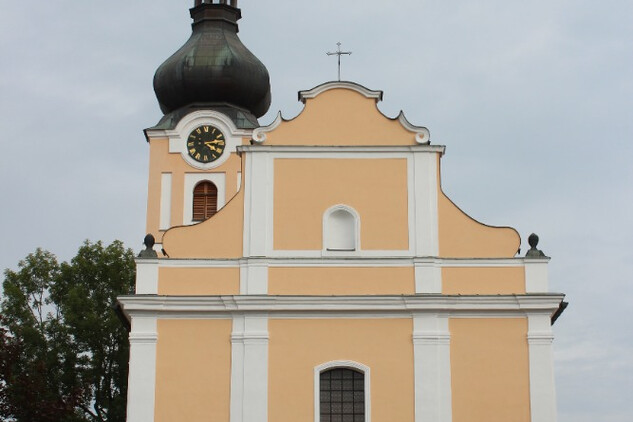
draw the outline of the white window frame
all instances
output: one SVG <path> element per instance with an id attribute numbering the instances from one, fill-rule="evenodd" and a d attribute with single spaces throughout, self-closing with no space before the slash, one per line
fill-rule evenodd
<path id="1" fill-rule="evenodd" d="M 360 238 L 360 218 L 358 212 L 353 208 L 344 204 L 337 204 L 327 209 L 323 215 L 322 228 L 322 234 L 323 240 L 322 251 L 323 255 L 358 255 L 361 249 Z M 354 232 L 354 250 L 344 250 L 328 249 L 328 246 L 331 242 L 329 235 L 328 225 L 330 217 L 333 213 L 339 211 L 343 211 L 347 212 L 353 216 L 355 221 Z"/>
<path id="2" fill-rule="evenodd" d="M 314 368 L 314 422 L 320 422 L 320 374 L 324 371 L 337 368 L 352 369 L 363 373 L 364 377 L 365 410 L 365 422 L 371 422 L 371 405 L 370 382 L 370 369 L 369 367 L 358 362 L 347 360 L 337 360 L 324 363 L 319 365 Z"/>

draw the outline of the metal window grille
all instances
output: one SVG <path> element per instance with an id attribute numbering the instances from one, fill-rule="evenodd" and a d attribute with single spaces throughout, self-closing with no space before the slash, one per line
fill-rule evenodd
<path id="1" fill-rule="evenodd" d="M 320 422 L 365 422 L 365 397 L 364 374 L 355 370 L 344 368 L 336 368 L 325 371 L 320 374 Z"/>

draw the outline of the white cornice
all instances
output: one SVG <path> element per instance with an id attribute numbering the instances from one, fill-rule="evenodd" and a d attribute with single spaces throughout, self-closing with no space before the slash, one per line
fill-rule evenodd
<path id="1" fill-rule="evenodd" d="M 151 313 L 156 314 L 179 315 L 206 313 L 210 314 L 219 313 L 225 314 L 249 312 L 266 312 L 272 317 L 274 313 L 293 313 L 314 312 L 323 314 L 369 312 L 380 314 L 381 312 L 394 313 L 401 313 L 405 316 L 418 312 L 442 312 L 451 315 L 464 313 L 468 314 L 516 312 L 553 314 L 558 308 L 560 303 L 564 298 L 564 294 L 553 293 L 549 294 L 519 295 L 498 295 L 454 296 L 434 294 L 426 295 L 380 296 L 279 296 L 257 295 L 221 296 L 169 296 L 147 295 L 122 296 L 118 298 L 126 315 Z"/>
<path id="2" fill-rule="evenodd" d="M 237 147 L 238 153 L 244 152 L 255 153 L 269 152 L 280 153 L 313 153 L 317 152 L 322 153 L 391 153 L 413 153 L 417 152 L 432 153 L 444 153 L 446 147 L 441 145 L 404 145 L 366 146 L 331 146 L 327 145 L 321 146 L 308 146 L 301 145 L 293 146 L 271 145 L 241 145 Z"/>
<path id="3" fill-rule="evenodd" d="M 300 267 L 304 266 L 313 267 L 381 267 L 408 266 L 430 264 L 442 267 L 519 267 L 525 264 L 526 258 L 448 258 L 426 257 L 391 257 L 387 256 L 377 257 L 337 257 L 299 258 L 279 257 L 208 259 L 201 258 L 191 259 L 146 259 L 138 258 L 136 263 L 157 265 L 161 268 L 168 267 L 205 268 L 231 267 L 235 268 L 250 263 L 258 263 L 271 267 Z M 549 261 L 549 257 L 539 260 L 545 262 Z M 535 259 L 527 259 L 530 263 Z"/>
<path id="4" fill-rule="evenodd" d="M 352 90 L 368 98 L 373 99 L 377 102 L 382 100 L 383 92 L 381 91 L 371 90 L 361 85 L 352 82 L 344 81 L 334 81 L 325 83 L 309 90 L 299 91 L 298 96 L 300 101 L 305 103 L 307 99 L 311 99 L 326 91 L 334 89 L 347 89 Z"/>

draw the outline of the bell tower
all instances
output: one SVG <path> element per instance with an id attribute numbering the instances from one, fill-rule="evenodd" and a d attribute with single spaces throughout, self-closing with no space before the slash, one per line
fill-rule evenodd
<path id="1" fill-rule="evenodd" d="M 156 125 L 145 130 L 146 139 L 150 145 L 150 167 L 147 215 L 147 233 L 155 234 L 160 251 L 163 233 L 171 227 L 201 222 L 218 212 L 237 192 L 241 184 L 240 162 L 236 155 L 237 146 L 248 143 L 252 136 L 252 130 L 259 126 L 257 119 L 267 112 L 271 99 L 268 71 L 259 59 L 248 50 L 238 37 L 238 23 L 241 13 L 236 0 L 226 1 L 196 0 L 190 11 L 192 21 L 192 34 L 182 47 L 159 66 L 154 76 L 154 88 L 160 108 L 164 115 Z"/>
<path id="2" fill-rule="evenodd" d="M 564 294 L 549 291 L 548 258 L 538 247 L 538 236 L 530 235 L 528 255 L 519 257 L 520 235 L 514 228 L 485 225 L 466 214 L 441 189 L 441 163 L 446 147 L 432 142 L 429 129 L 409 122 L 403 112 L 394 117 L 385 116 L 378 107 L 384 93 L 347 81 L 330 81 L 298 93 L 304 109 L 292 120 L 279 116 L 267 127 L 256 122 L 270 107 L 270 89 L 267 68 L 239 41 L 237 23 L 241 15 L 235 1 L 196 1 L 191 11 L 193 21 L 191 38 L 157 69 L 153 82 L 163 116 L 156 126 L 145 130 L 150 153 L 147 231 L 156 237 L 158 256 L 152 252 L 153 236 L 146 236 L 146 248 L 137 259 L 135 294 L 119 297 L 120 310 L 131 325 L 127 422 L 213 421 L 218 422 L 557 422 L 552 349 L 553 324 L 565 309 Z"/>

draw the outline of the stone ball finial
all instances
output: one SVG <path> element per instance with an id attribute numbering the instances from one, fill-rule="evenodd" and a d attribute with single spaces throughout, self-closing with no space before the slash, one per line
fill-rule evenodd
<path id="1" fill-rule="evenodd" d="M 156 258 L 158 257 L 156 251 L 153 250 L 153 246 L 155 245 L 155 239 L 153 235 L 152 234 L 148 234 L 144 237 L 143 244 L 144 244 L 146 248 L 139 253 L 138 257 L 141 258 Z"/>
<path id="2" fill-rule="evenodd" d="M 537 249 L 537 246 L 539 242 L 539 236 L 533 233 L 528 237 L 528 243 L 530 246 L 530 248 L 526 254 L 526 257 L 545 257 L 545 255 L 541 250 Z"/>

